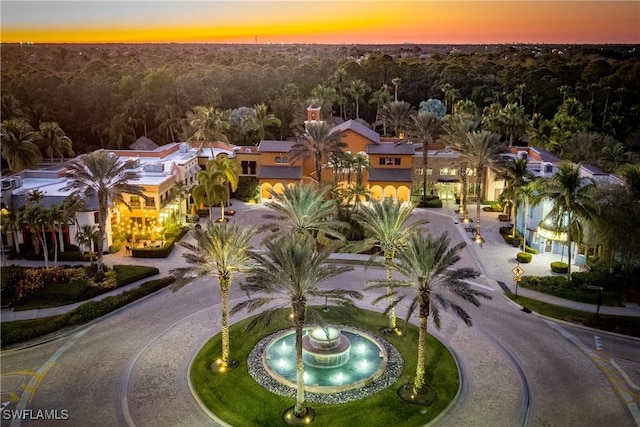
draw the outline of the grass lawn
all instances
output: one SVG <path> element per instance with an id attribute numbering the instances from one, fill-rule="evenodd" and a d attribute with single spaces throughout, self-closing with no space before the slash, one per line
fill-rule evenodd
<path id="1" fill-rule="evenodd" d="M 598 329 L 632 336 L 636 337 L 640 337 L 640 317 L 613 316 L 600 314 L 598 317 L 593 313 L 557 306 L 536 300 L 520 296 L 516 297 L 513 293 L 505 293 L 510 299 L 531 310 L 546 316 Z"/>
<path id="2" fill-rule="evenodd" d="M 311 404 L 317 414 L 313 426 L 385 426 L 389 425 L 422 426 L 444 410 L 454 397 L 459 387 L 458 371 L 453 356 L 438 340 L 428 335 L 426 346 L 426 382 L 437 392 L 437 400 L 429 407 L 409 404 L 398 397 L 397 390 L 403 385 L 412 381 L 416 365 L 418 328 L 409 324 L 403 336 L 385 336 L 402 354 L 404 361 L 402 374 L 394 386 L 361 400 L 338 405 Z M 219 357 L 221 349 L 220 333 L 206 343 L 195 358 L 190 374 L 194 388 L 205 405 L 220 418 L 236 427 L 251 426 L 271 426 L 286 425 L 282 419 L 283 412 L 295 404 L 294 400 L 268 392 L 248 375 L 246 363 L 248 353 L 259 340 L 268 334 L 293 326 L 286 320 L 287 310 L 282 310 L 281 320 L 265 328 L 257 328 L 248 332 L 243 332 L 248 319 L 230 327 L 231 356 L 238 361 L 239 367 L 224 374 L 213 373 L 209 368 L 210 363 Z M 356 310 L 353 314 L 355 321 L 347 322 L 345 315 L 332 310 L 324 316 L 327 321 L 333 323 L 352 324 L 375 333 L 385 324 L 386 318 L 379 313 L 366 310 Z"/>
<path id="3" fill-rule="evenodd" d="M 564 276 L 524 276 L 520 284 L 522 287 L 538 291 L 547 294 L 574 301 L 591 304 L 597 304 L 597 291 L 590 290 L 576 284 L 572 281 L 568 281 Z M 602 301 L 600 305 L 624 307 L 623 296 L 623 292 L 619 290 L 606 290 L 602 292 Z"/>

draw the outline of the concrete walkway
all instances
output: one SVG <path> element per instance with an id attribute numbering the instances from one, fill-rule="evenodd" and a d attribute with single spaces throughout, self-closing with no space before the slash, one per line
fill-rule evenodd
<path id="1" fill-rule="evenodd" d="M 498 219 L 498 213 L 482 211 L 481 216 L 481 232 L 485 242 L 480 245 L 472 240 L 474 233 L 465 229 L 469 227 L 475 227 L 475 223 L 462 224 L 460 216 L 453 211 L 457 205 L 450 204 L 440 209 L 419 210 L 420 214 L 445 216 L 451 218 L 451 231 L 456 227 L 465 238 L 484 276 L 491 282 L 495 281 L 495 289 L 504 291 L 506 287 L 513 293 L 516 289 L 512 269 L 518 264 L 515 258 L 518 249 L 506 245 L 499 232 L 499 227 L 503 225 Z M 147 281 L 168 275 L 171 269 L 184 266 L 182 258 L 183 248 L 177 245 L 168 258 L 161 259 L 134 258 L 125 253 L 124 246 L 119 253 L 104 255 L 104 261 L 106 265 L 128 264 L 154 266 L 159 269 L 160 275 L 141 280 L 93 298 L 99 300 L 134 288 Z M 64 306 L 34 310 L 14 311 L 10 308 L 3 308 L 0 313 L 1 322 L 39 318 L 63 314 L 72 310 L 86 301 Z M 597 311 L 597 306 L 568 300 L 519 287 L 518 294 L 555 305 L 593 313 Z M 550 269 L 550 261 L 561 261 L 560 255 L 548 254 L 534 255 L 531 263 L 519 265 L 525 271 L 523 275 L 536 276 L 556 275 Z M 233 199 L 233 206 L 237 213 L 231 220 L 243 223 L 253 223 L 264 209 L 263 205 L 248 204 Z M 640 317 L 640 307 L 636 304 L 629 304 L 625 307 L 600 306 L 600 314 Z M 363 255 L 349 254 L 333 254 L 332 259 L 349 263 L 363 263 L 368 257 Z M 3 265 L 31 266 L 36 267 L 44 265 L 41 261 L 3 260 Z M 59 262 L 59 265 L 82 265 L 87 264 L 82 262 Z M 187 234 L 182 240 L 189 240 L 191 235 Z M 255 239 L 256 244 L 262 239 L 258 235 Z M 470 212 L 470 217 L 474 219 L 474 212 Z M 576 271 L 580 267 L 573 265 Z"/>

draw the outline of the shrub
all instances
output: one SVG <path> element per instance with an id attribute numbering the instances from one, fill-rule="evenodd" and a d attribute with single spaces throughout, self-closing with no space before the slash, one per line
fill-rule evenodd
<path id="1" fill-rule="evenodd" d="M 117 274 L 117 287 L 123 286 L 148 277 L 159 274 L 159 269 L 156 267 L 141 266 L 125 265 L 114 265 L 113 268 Z"/>
<path id="2" fill-rule="evenodd" d="M 120 240 L 116 240 L 109 246 L 108 250 L 110 254 L 113 254 L 119 252 L 121 249 L 122 243 Z"/>
<path id="3" fill-rule="evenodd" d="M 538 254 L 539 252 L 538 250 L 529 246 L 525 246 L 525 252 L 532 254 Z"/>
<path id="4" fill-rule="evenodd" d="M 555 261 L 556 262 L 551 262 L 551 270 L 556 273 L 567 273 L 568 269 L 568 265 L 567 263 Z"/>
<path id="5" fill-rule="evenodd" d="M 596 286 L 601 286 L 606 289 L 615 289 L 623 287 L 622 282 L 615 276 L 603 271 L 593 271 L 589 272 L 573 272 L 571 275 L 573 283 L 579 286 L 591 285 Z"/>
<path id="6" fill-rule="evenodd" d="M 517 261 L 521 263 L 530 263 L 532 259 L 532 255 L 530 253 L 522 252 L 518 252 L 516 256 Z"/>
<path id="7" fill-rule="evenodd" d="M 68 283 L 74 273 L 61 267 L 56 267 L 54 268 L 36 268 L 24 270 L 21 275 L 14 289 L 14 296 L 17 301 L 22 300 L 31 296 L 48 284 L 53 283 Z"/>
<path id="8" fill-rule="evenodd" d="M 417 206 L 420 208 L 442 208 L 443 204 L 442 205 L 442 200 L 438 197 L 431 197 L 427 196 L 426 200 L 424 198 L 419 201 Z"/>

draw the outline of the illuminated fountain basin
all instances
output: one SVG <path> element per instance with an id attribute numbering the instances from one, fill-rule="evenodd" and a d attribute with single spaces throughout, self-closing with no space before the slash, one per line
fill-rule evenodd
<path id="1" fill-rule="evenodd" d="M 326 331 L 321 328 L 305 328 L 303 342 L 305 397 L 309 402 L 320 403 L 342 403 L 363 398 L 390 386 L 396 381 L 402 370 L 402 359 L 398 351 L 385 340 L 360 329 L 342 326 L 333 326 Z M 259 342 L 249 355 L 248 367 L 250 375 L 265 388 L 277 394 L 295 397 L 296 377 L 295 330 L 289 329 L 269 336 Z"/>

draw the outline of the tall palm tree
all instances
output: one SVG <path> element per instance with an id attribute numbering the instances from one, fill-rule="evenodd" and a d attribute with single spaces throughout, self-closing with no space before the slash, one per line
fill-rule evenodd
<path id="1" fill-rule="evenodd" d="M 65 222 L 64 211 L 60 205 L 55 205 L 43 211 L 43 224 L 51 233 L 54 250 L 54 267 L 57 266 L 59 246 L 64 252 L 64 243 L 62 237 L 62 226 Z"/>
<path id="2" fill-rule="evenodd" d="M 254 105 L 254 120 L 256 125 L 258 129 L 258 135 L 260 140 L 265 140 L 266 129 L 273 126 L 277 127 L 281 126 L 281 120 L 277 118 L 274 114 L 268 112 L 267 106 L 263 103 Z"/>
<path id="3" fill-rule="evenodd" d="M 40 148 L 44 156 L 48 157 L 52 160 L 55 158 L 71 157 L 75 154 L 72 148 L 72 141 L 65 133 L 58 123 L 54 122 L 42 122 L 39 127 L 36 137 L 36 143 Z"/>
<path id="4" fill-rule="evenodd" d="M 100 239 L 100 233 L 98 228 L 94 225 L 89 225 L 87 224 L 82 226 L 76 235 L 76 242 L 80 245 L 88 248 L 91 266 L 93 266 L 94 258 L 95 253 L 94 252 L 95 243 Z"/>
<path id="5" fill-rule="evenodd" d="M 344 120 L 346 120 L 345 103 L 345 99 L 344 95 L 345 87 L 347 80 L 348 73 L 344 67 L 339 67 L 335 72 L 332 78 L 333 82 L 336 84 L 338 91 L 340 112 L 340 117 Z"/>
<path id="6" fill-rule="evenodd" d="M 626 182 L 630 192 L 635 199 L 636 200 L 640 200 L 640 162 L 635 164 L 626 164 L 620 169 L 620 173 L 624 178 Z"/>
<path id="7" fill-rule="evenodd" d="M 420 111 L 416 114 L 411 114 L 412 125 L 409 129 L 409 133 L 412 138 L 415 138 L 422 143 L 423 167 L 423 200 L 427 198 L 427 180 L 428 152 L 429 144 L 433 144 L 440 136 L 443 132 L 444 128 L 444 122 L 435 112 L 429 111 Z"/>
<path id="8" fill-rule="evenodd" d="M 390 125 L 394 130 L 394 136 L 399 137 L 403 133 L 405 128 L 409 126 L 411 114 L 413 113 L 411 105 L 404 101 L 393 101 L 383 107 L 380 116 L 381 116 L 380 120 L 387 125 Z"/>
<path id="9" fill-rule="evenodd" d="M 137 171 L 127 169 L 126 163 L 121 163 L 117 155 L 101 150 L 80 156 L 80 161 L 70 164 L 67 171 L 63 176 L 69 181 L 62 191 L 72 190 L 72 194 L 86 198 L 92 197 L 97 199 L 98 207 L 98 229 L 99 237 L 97 241 L 97 264 L 99 272 L 103 272 L 103 261 L 104 243 L 106 235 L 106 224 L 110 207 L 116 201 L 124 202 L 121 194 L 126 193 L 140 196 L 144 195 L 142 187 L 131 183 L 140 177 Z"/>
<path id="10" fill-rule="evenodd" d="M 340 134 L 331 132 L 332 128 L 327 122 L 321 121 L 316 122 L 311 122 L 307 124 L 305 133 L 299 136 L 296 143 L 293 144 L 289 152 L 290 163 L 310 157 L 313 158 L 315 170 L 315 178 L 320 185 L 322 181 L 321 173 L 323 164 L 332 156 L 340 155 L 346 144 L 340 141 Z"/>
<path id="11" fill-rule="evenodd" d="M 353 158 L 353 162 L 352 166 L 356 174 L 356 185 L 362 185 L 363 175 L 363 171 L 369 168 L 370 165 L 368 155 L 362 152 L 360 152 L 355 154 Z"/>
<path id="12" fill-rule="evenodd" d="M 2 121 L 0 128 L 2 144 L 1 149 L 2 157 L 6 160 L 11 173 L 16 173 L 23 170 L 37 167 L 42 157 L 38 146 L 34 143 L 36 134 L 31 126 L 23 119 L 11 119 Z"/>
<path id="13" fill-rule="evenodd" d="M 475 168 L 476 174 L 476 230 L 474 238 L 477 242 L 482 242 L 480 223 L 481 204 L 483 197 L 482 191 L 485 178 L 485 173 L 488 167 L 497 167 L 499 162 L 500 155 L 504 150 L 504 146 L 500 141 L 500 136 L 492 132 L 483 130 L 465 133 L 465 137 L 453 140 L 452 148 L 459 153 L 461 157 L 467 161 L 469 167 Z"/>
<path id="14" fill-rule="evenodd" d="M 167 142 L 175 142 L 177 138 L 182 132 L 182 124 L 180 107 L 178 105 L 166 104 L 157 110 L 154 120 L 158 126 L 158 130 L 163 134 Z"/>
<path id="15" fill-rule="evenodd" d="M 359 107 L 360 101 L 366 94 L 370 89 L 364 81 L 360 79 L 356 79 L 351 81 L 349 86 L 346 91 L 350 94 L 354 101 L 355 107 L 355 118 L 358 119 L 359 117 Z"/>
<path id="16" fill-rule="evenodd" d="M 626 148 L 625 144 L 619 142 L 611 146 L 607 145 L 602 148 L 602 154 L 601 161 L 607 165 L 611 166 L 612 170 L 616 171 L 623 165 L 631 163 L 631 154 Z"/>
<path id="17" fill-rule="evenodd" d="M 402 81 L 402 79 L 398 77 L 394 77 L 396 78 L 392 78 L 391 83 L 393 84 L 394 88 L 394 101 L 397 102 L 398 100 L 398 88 L 400 84 Z"/>
<path id="18" fill-rule="evenodd" d="M 185 181 L 176 181 L 173 185 L 170 191 L 170 196 L 177 202 L 178 206 L 178 211 L 179 223 L 182 223 L 183 214 L 182 213 L 182 202 L 188 198 L 189 194 L 189 189 Z"/>
<path id="19" fill-rule="evenodd" d="M 136 137 L 135 132 L 133 127 L 122 114 L 117 114 L 110 120 L 108 131 L 107 130 L 109 141 L 108 146 L 113 148 L 120 149 L 124 146 L 135 141 Z"/>
<path id="20" fill-rule="evenodd" d="M 188 142 L 197 141 L 201 141 L 201 148 L 206 141 L 216 141 L 229 142 L 226 133 L 230 130 L 229 114 L 213 107 L 197 106 L 192 108 L 192 111 L 187 111 L 185 120 L 186 126 L 185 130 Z M 211 159 L 215 158 L 212 146 L 211 148 Z"/>
<path id="21" fill-rule="evenodd" d="M 450 240 L 446 232 L 434 239 L 431 235 L 424 236 L 420 233 L 411 235 L 404 246 L 398 249 L 394 268 L 405 278 L 401 280 L 377 280 L 368 282 L 365 288 L 386 288 L 395 291 L 399 289 L 408 289 L 413 295 L 409 304 L 406 317 L 407 322 L 417 309 L 419 317 L 419 329 L 416 370 L 413 382 L 413 392 L 419 395 L 425 385 L 425 343 L 429 317 L 431 316 L 437 329 L 441 326 L 439 306 L 446 310 L 450 309 L 470 327 L 472 323 L 471 318 L 462 306 L 446 297 L 443 292 L 448 292 L 476 306 L 480 305 L 478 298 L 492 299 L 489 295 L 472 288 L 464 281 L 477 277 L 480 273 L 469 268 L 453 268 L 460 259 L 459 252 L 466 244 L 462 242 L 450 248 Z M 374 303 L 386 298 L 389 295 L 382 295 L 376 299 Z M 406 293 L 397 299 L 397 303 L 408 297 Z M 395 305 L 388 305 L 387 310 L 392 310 Z"/>
<path id="22" fill-rule="evenodd" d="M 318 190 L 312 185 L 296 185 L 285 188 L 282 194 L 272 193 L 274 201 L 267 206 L 273 210 L 275 214 L 265 214 L 265 218 L 271 221 L 265 226 L 274 233 L 274 237 L 280 238 L 286 235 L 303 234 L 316 238 L 324 236 L 339 240 L 344 240 L 344 236 L 340 230 L 346 228 L 348 224 L 332 219 L 336 212 L 335 201 L 324 198 L 328 191 L 328 187 L 324 187 Z"/>
<path id="23" fill-rule="evenodd" d="M 222 351 L 220 362 L 213 366 L 220 371 L 226 370 L 232 363 L 230 356 L 230 343 L 228 319 L 229 315 L 229 292 L 234 274 L 245 272 L 250 265 L 251 238 L 256 234 L 256 228 L 227 223 L 217 224 L 209 221 L 204 229 L 194 229 L 193 236 L 195 243 L 179 242 L 180 246 L 184 247 L 188 252 L 184 253 L 183 257 L 189 266 L 173 269 L 169 272 L 177 279 L 172 286 L 174 291 L 198 279 L 205 277 L 217 276 L 222 305 L 221 316 Z"/>
<path id="24" fill-rule="evenodd" d="M 334 103 L 341 100 L 338 94 L 334 88 L 328 85 L 319 84 L 311 90 L 311 97 L 319 103 L 325 117 L 332 117 L 332 108 Z"/>
<path id="25" fill-rule="evenodd" d="M 529 121 L 526 116 L 524 110 L 524 106 L 514 103 L 509 103 L 503 108 L 499 103 L 495 103 L 485 109 L 485 114 L 483 120 L 487 130 L 490 130 L 503 136 L 508 143 L 509 147 L 513 146 L 515 142 L 519 141 L 523 135 L 525 135 L 531 126 Z"/>
<path id="26" fill-rule="evenodd" d="M 552 177 L 540 180 L 540 196 L 547 198 L 552 202 L 554 215 L 558 220 L 557 227 L 566 227 L 568 247 L 568 263 L 567 278 L 571 280 L 572 245 L 575 240 L 581 239 L 584 225 L 594 220 L 598 214 L 598 206 L 594 197 L 596 184 L 594 180 L 580 176 L 580 164 L 574 165 L 567 161 L 558 166 L 558 170 Z"/>
<path id="27" fill-rule="evenodd" d="M 224 216 L 224 204 L 227 197 L 228 189 L 228 185 L 224 181 L 224 176 L 221 171 L 217 169 L 215 160 L 209 160 L 205 169 L 197 172 L 196 177 L 198 184 L 193 187 L 191 191 L 195 203 L 208 206 L 210 219 L 213 219 L 213 206 L 219 203 L 222 205 L 222 219 Z"/>
<path id="28" fill-rule="evenodd" d="M 376 251 L 367 262 L 366 266 L 372 265 L 378 255 L 384 256 L 387 278 L 388 282 L 392 281 L 393 265 L 396 252 L 405 244 L 411 235 L 416 233 L 427 222 L 423 220 L 409 222 L 414 206 L 407 206 L 389 199 L 385 199 L 381 202 L 375 201 L 355 212 L 354 217 L 359 224 L 364 228 L 366 236 L 365 240 L 357 245 L 357 249 L 369 249 L 374 248 Z M 389 303 L 389 328 L 394 332 L 397 328 L 397 324 L 395 312 L 395 297 L 390 288 L 388 293 Z"/>
<path id="29" fill-rule="evenodd" d="M 445 134 L 443 139 L 450 147 L 454 147 L 458 145 L 464 145 L 467 137 L 467 133 L 476 131 L 480 128 L 481 118 L 475 114 L 456 111 L 455 110 L 453 115 L 446 116 L 444 127 Z M 467 207 L 467 196 L 468 192 L 467 185 L 469 170 L 467 159 L 461 157 L 457 165 L 461 181 L 461 199 L 460 209 L 463 216 L 463 222 L 469 222 Z"/>
<path id="30" fill-rule="evenodd" d="M 380 121 L 380 113 L 384 106 L 391 102 L 391 96 L 387 85 L 383 85 L 380 90 L 373 92 L 370 97 L 368 103 L 376 105 L 376 114 L 374 123 L 374 127 L 378 125 Z M 383 135 L 386 135 L 386 123 L 383 122 Z"/>
<path id="31" fill-rule="evenodd" d="M 534 179 L 534 175 L 528 170 L 528 159 L 517 158 L 512 160 L 507 164 L 503 174 L 505 182 L 505 186 L 501 194 L 500 198 L 508 203 L 509 215 L 509 220 L 511 220 L 511 214 L 513 211 L 513 223 L 512 236 L 516 238 L 516 225 L 519 207 L 525 196 L 523 190 L 526 185 Z"/>
<path id="32" fill-rule="evenodd" d="M 75 226 L 75 233 L 77 234 L 80 230 L 79 223 L 77 217 L 77 212 L 86 211 L 86 203 L 84 199 L 76 195 L 65 198 L 62 205 L 64 216 L 67 220 L 71 219 Z"/>
<path id="33" fill-rule="evenodd" d="M 19 100 L 12 95 L 8 93 L 3 93 L 1 96 L 1 106 L 0 115 L 3 121 L 11 119 L 24 118 L 25 114 L 23 109 Z"/>
<path id="34" fill-rule="evenodd" d="M 352 299 L 362 299 L 360 292 L 343 289 L 320 289 L 318 285 L 351 269 L 349 266 L 341 266 L 328 263 L 332 248 L 328 247 L 318 250 L 316 240 L 305 234 L 291 234 L 274 241 L 266 241 L 264 253 L 253 253 L 252 256 L 257 263 L 250 270 L 246 281 L 240 287 L 252 297 L 248 300 L 240 303 L 232 309 L 232 314 L 245 309 L 251 312 L 261 309 L 273 301 L 282 300 L 292 309 L 296 343 L 296 403 L 292 412 L 298 419 L 307 416 L 309 409 L 305 401 L 304 380 L 304 367 L 302 355 L 302 347 L 303 329 L 308 320 L 320 322 L 322 310 L 316 310 L 310 303 L 314 298 L 325 299 L 338 306 L 353 306 Z M 258 325 L 268 325 L 277 314 L 275 308 L 261 311 L 249 324 L 249 329 Z"/>

